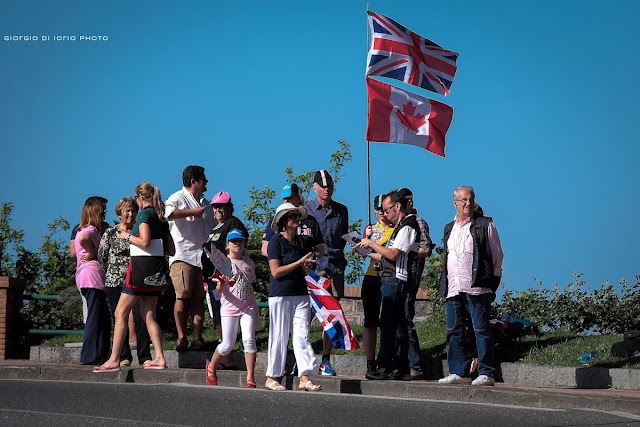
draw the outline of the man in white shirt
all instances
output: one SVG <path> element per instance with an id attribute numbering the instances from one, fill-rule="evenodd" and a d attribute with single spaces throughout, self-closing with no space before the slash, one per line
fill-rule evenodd
<path id="1" fill-rule="evenodd" d="M 213 224 L 213 215 L 210 204 L 203 196 L 208 181 L 205 175 L 203 167 L 191 165 L 185 168 L 183 172 L 183 188 L 170 196 L 165 203 L 165 216 L 169 224 L 169 230 L 175 246 L 175 255 L 169 258 L 170 268 L 170 274 L 176 293 L 176 302 L 174 308 L 174 313 L 178 335 L 176 346 L 177 351 L 187 350 L 189 344 L 187 338 L 187 320 L 190 310 L 193 320 L 193 340 L 191 344 L 191 350 L 202 350 L 205 344 L 202 338 L 202 329 L 204 314 L 204 304 L 205 294 L 203 285 L 202 264 L 203 245 Z"/>
<path id="2" fill-rule="evenodd" d="M 420 230 L 414 213 L 408 212 L 406 199 L 397 189 L 384 196 L 382 204 L 384 214 L 395 229 L 384 246 L 365 238 L 358 245 L 373 250 L 369 257 L 382 263 L 381 282 L 382 305 L 380 319 L 380 346 L 377 359 L 378 371 L 367 373 L 365 377 L 370 380 L 384 380 L 393 379 L 411 381 L 408 353 L 409 349 L 408 324 L 406 307 L 409 291 L 414 283 L 418 268 L 418 253 L 420 237 Z"/>
<path id="3" fill-rule="evenodd" d="M 491 303 L 495 298 L 494 294 L 501 280 L 503 255 L 500 239 L 492 219 L 483 215 L 476 211 L 475 192 L 472 186 L 460 186 L 454 192 L 453 200 L 457 213 L 453 221 L 444 227 L 444 256 L 440 287 L 440 297 L 446 297 L 447 325 L 447 358 L 450 375 L 438 381 L 442 384 L 468 384 L 480 386 L 492 386 L 495 382 L 494 346 L 490 322 Z M 478 352 L 478 377 L 472 382 L 469 377 L 471 361 L 465 337 L 465 326 L 467 317 L 472 320 Z"/>

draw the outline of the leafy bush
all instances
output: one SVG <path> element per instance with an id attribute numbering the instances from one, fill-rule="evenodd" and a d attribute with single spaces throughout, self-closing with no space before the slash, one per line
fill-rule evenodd
<path id="1" fill-rule="evenodd" d="M 542 283 L 536 280 L 536 287 L 523 291 L 513 291 L 506 289 L 497 310 L 500 316 L 506 315 L 529 319 L 537 323 L 539 327 L 554 331 L 564 326 L 573 332 L 582 333 L 587 331 L 600 334 L 619 334 L 631 329 L 640 327 L 640 276 L 636 276 L 634 285 L 623 278 L 615 285 L 607 281 L 598 287 L 594 287 L 582 279 L 583 275 L 574 271 L 574 279 L 563 290 L 557 285 L 552 289 L 543 288 Z"/>

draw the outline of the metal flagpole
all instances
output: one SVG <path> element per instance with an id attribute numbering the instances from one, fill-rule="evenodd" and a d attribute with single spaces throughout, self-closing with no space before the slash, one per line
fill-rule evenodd
<path id="1" fill-rule="evenodd" d="M 367 195 L 368 217 L 368 225 L 372 224 L 371 205 L 371 194 L 370 183 L 371 179 L 370 166 L 370 143 L 367 139 Z M 367 52 L 368 54 L 370 43 L 370 38 L 368 22 L 369 2 L 367 2 Z M 368 106 L 368 100 L 367 103 L 367 117 L 369 113 Z"/>

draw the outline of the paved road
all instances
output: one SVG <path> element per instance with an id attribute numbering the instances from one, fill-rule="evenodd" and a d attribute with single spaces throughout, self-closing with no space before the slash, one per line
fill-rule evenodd
<path id="1" fill-rule="evenodd" d="M 0 426 L 65 426 L 110 426 L 126 424 L 132 426 L 199 426 L 212 425 L 239 426 L 243 425 L 306 426 L 314 425 L 325 426 L 341 425 L 356 426 L 458 426 L 462 425 L 525 426 L 595 425 L 600 426 L 640 426 L 640 417 L 595 411 L 573 410 L 551 410 L 495 405 L 374 397 L 326 393 L 274 392 L 233 388 L 166 384 L 156 385 L 43 381 L 0 380 Z M 336 409 L 332 416 L 326 411 L 330 407 Z"/>

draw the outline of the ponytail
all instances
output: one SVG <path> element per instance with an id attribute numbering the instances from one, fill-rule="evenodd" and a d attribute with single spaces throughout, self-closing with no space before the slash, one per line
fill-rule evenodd
<path id="1" fill-rule="evenodd" d="M 153 187 L 153 196 L 152 201 L 155 211 L 159 218 L 161 222 L 165 221 L 165 216 L 164 218 L 165 210 L 165 205 L 162 199 L 160 191 L 157 187 Z"/>
<path id="2" fill-rule="evenodd" d="M 136 187 L 135 191 L 136 195 L 141 196 L 145 199 L 151 201 L 155 211 L 159 218 L 161 222 L 165 221 L 164 214 L 165 210 L 165 206 L 162 200 L 160 190 L 149 182 L 143 182 Z"/>

